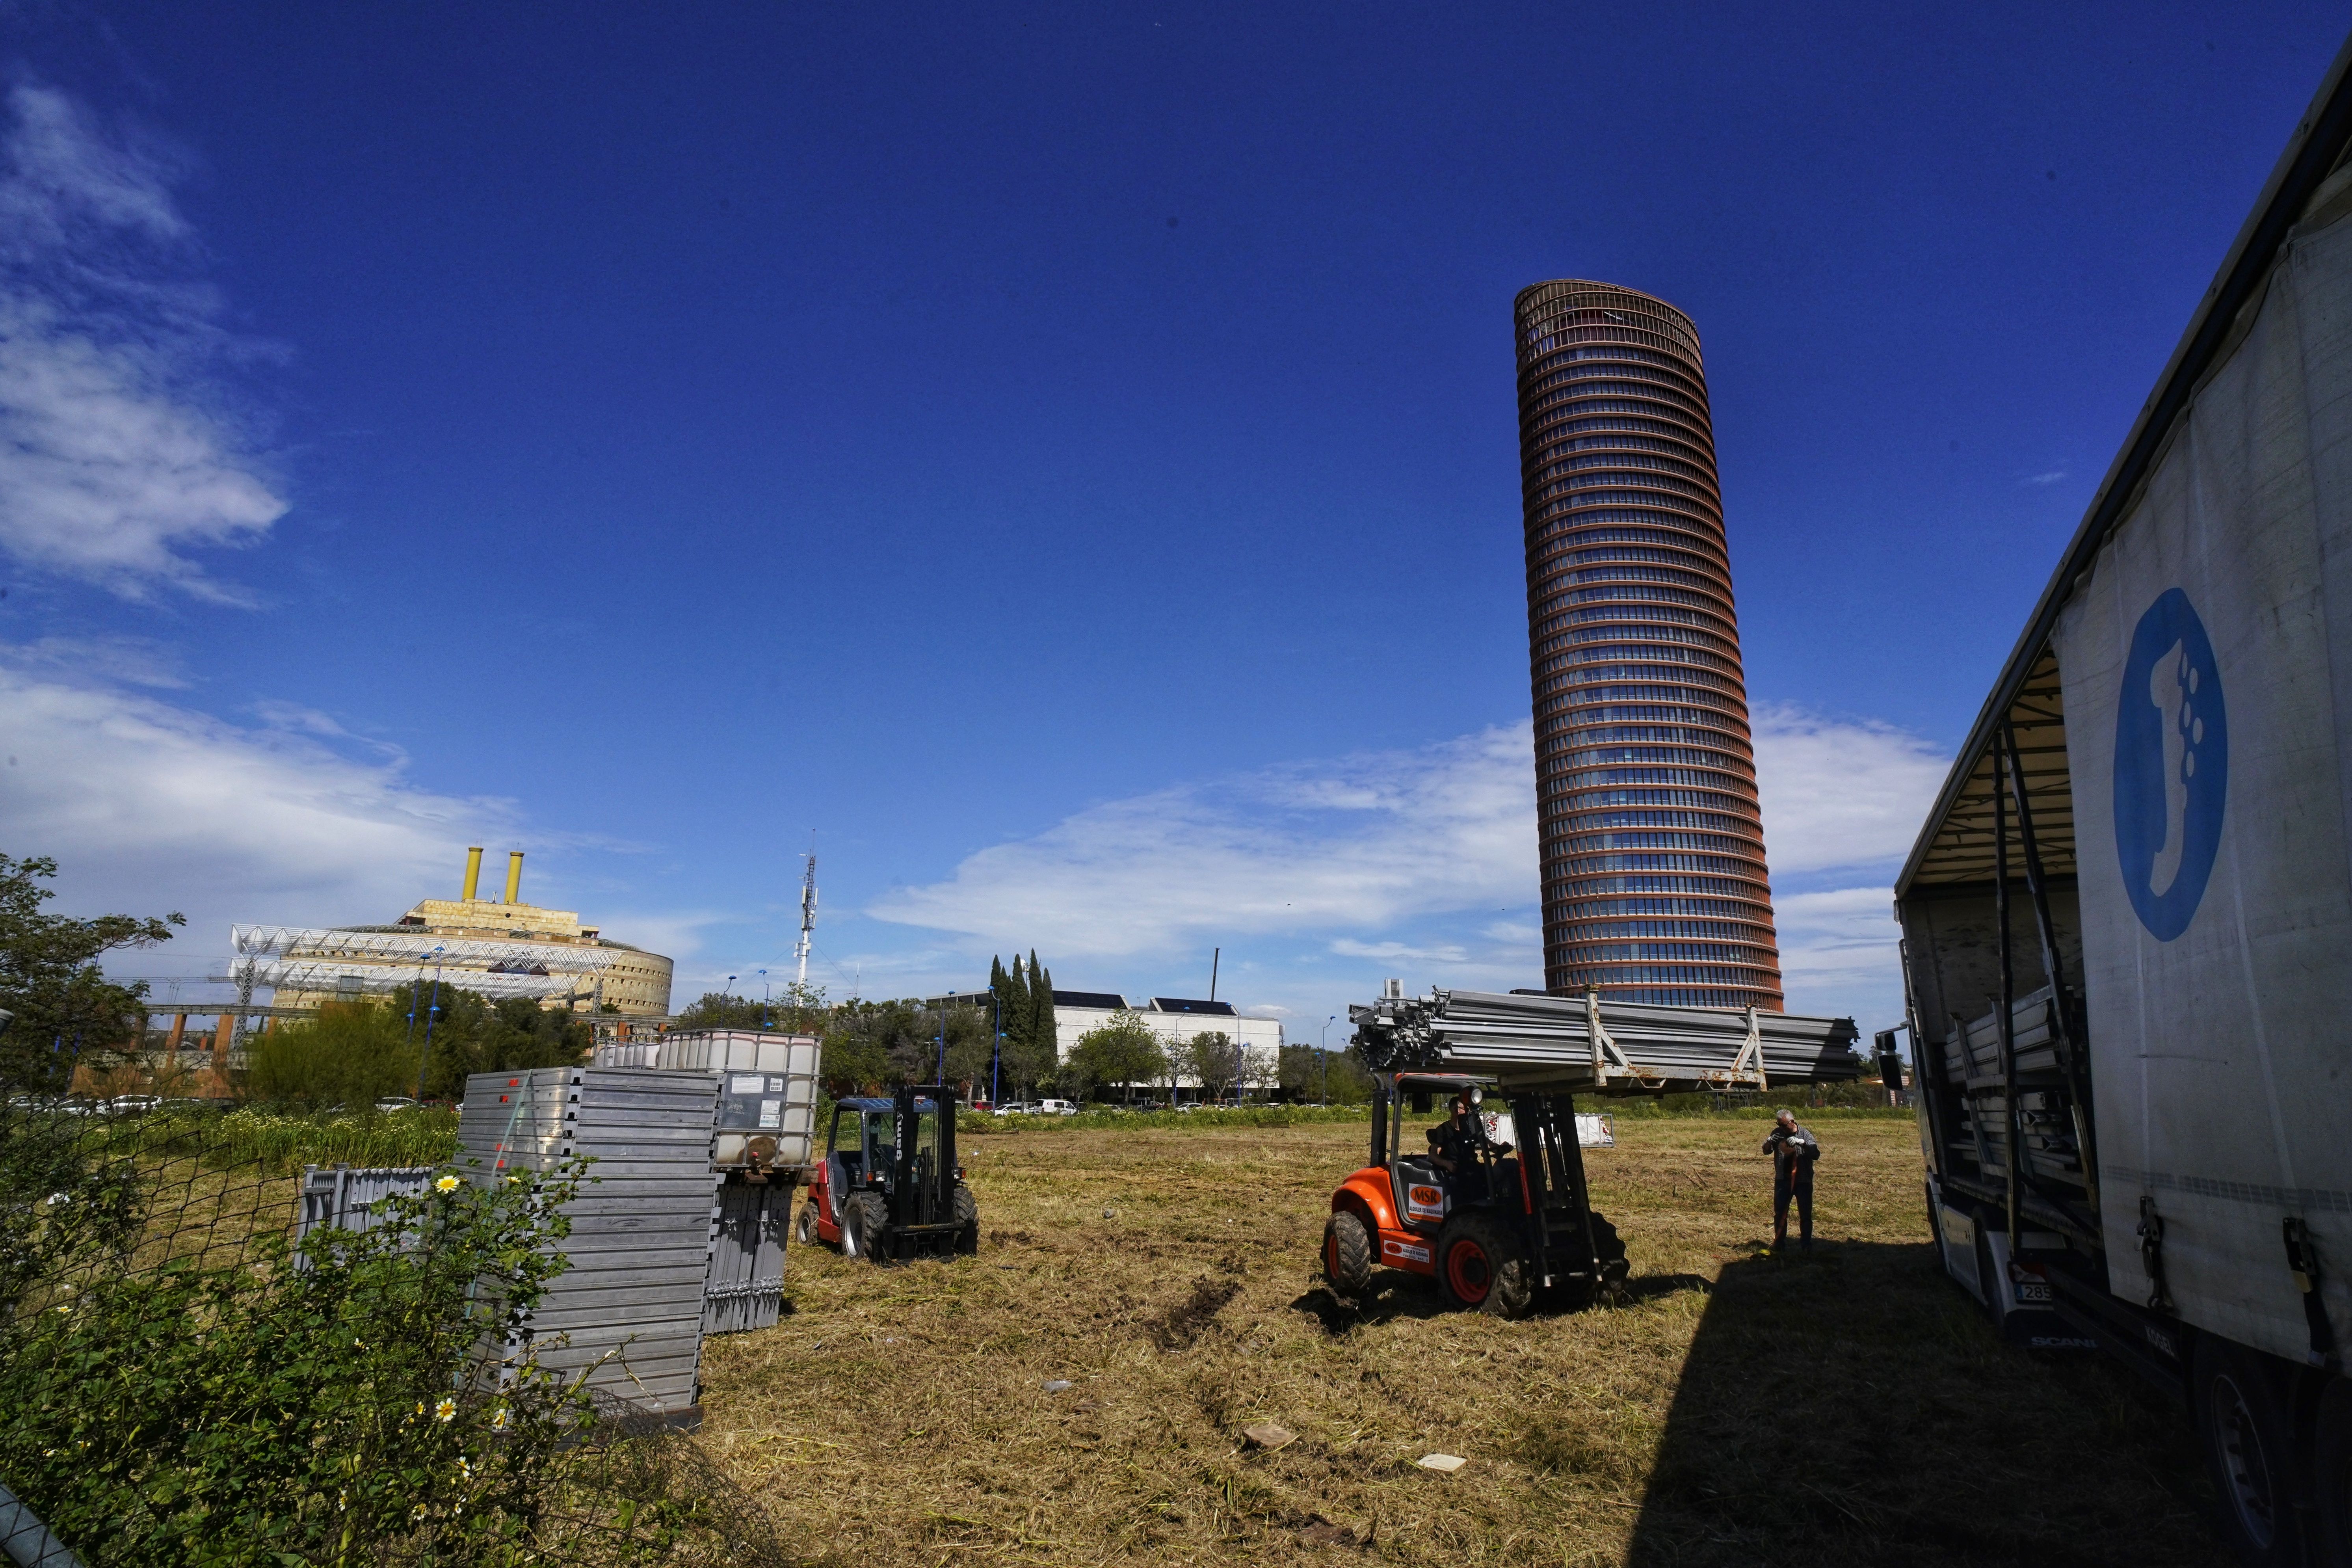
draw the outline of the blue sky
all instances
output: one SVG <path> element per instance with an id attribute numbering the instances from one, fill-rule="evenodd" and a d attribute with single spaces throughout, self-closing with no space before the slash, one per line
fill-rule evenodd
<path id="1" fill-rule="evenodd" d="M 1509 302 L 1527 282 L 1580 275 L 1650 289 L 1695 317 L 1706 348 L 1792 1007 L 1890 1022 L 1900 1005 L 1884 890 L 1984 689 L 2331 56 L 2345 23 L 2330 6 L 1507 8 L 1130 6 L 604 7 L 0 6 L 6 105 L 0 209 L 0 849 L 58 856 L 65 908 L 188 911 L 188 934 L 126 971 L 218 973 L 230 921 L 368 922 L 455 889 L 466 843 L 529 851 L 526 893 L 679 958 L 681 996 L 788 959 L 801 850 L 816 832 L 824 903 L 812 977 L 834 994 L 898 994 L 983 979 L 990 952 L 1037 947 L 1065 986 L 1198 994 L 1222 945 L 1222 994 L 1305 1035 L 1376 986 L 1539 983 Z"/>

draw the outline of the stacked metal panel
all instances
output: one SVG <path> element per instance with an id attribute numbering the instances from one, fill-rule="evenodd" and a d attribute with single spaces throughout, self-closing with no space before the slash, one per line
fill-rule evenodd
<path id="1" fill-rule="evenodd" d="M 572 1233 L 563 1245 L 570 1263 L 531 1317 L 530 1331 L 540 1363 L 561 1372 L 583 1372 L 591 1387 L 647 1412 L 689 1421 L 694 1415 L 716 1181 L 709 1153 L 719 1079 L 708 1072 L 586 1067 L 472 1075 L 461 1112 L 459 1168 L 485 1184 L 518 1170 L 548 1171 L 576 1157 L 593 1160 L 579 1195 L 565 1207 Z"/>
<path id="2" fill-rule="evenodd" d="M 1627 1095 L 1736 1087 L 1768 1088 L 1855 1079 L 1864 1070 L 1853 1021 L 1751 1010 L 1675 1007 L 1581 998 L 1435 990 L 1421 998 L 1394 995 L 1349 1009 L 1358 1047 L 1375 1070 L 1462 1073 L 1497 1079 L 1505 1088 Z"/>
<path id="3" fill-rule="evenodd" d="M 436 1167 L 367 1168 L 306 1166 L 296 1200 L 296 1268 L 305 1266 L 299 1249 L 302 1240 L 318 1228 L 330 1227 L 356 1232 L 371 1231 L 382 1219 L 378 1206 L 384 1198 L 396 1194 L 410 1195 L 424 1193 L 436 1175 Z"/>
<path id="4" fill-rule="evenodd" d="M 709 1271 L 704 1289 L 704 1332 L 712 1334 L 748 1331 L 774 1325 L 782 1312 L 785 1240 L 794 1188 L 780 1182 L 733 1180 L 721 1185 L 713 1221 Z"/>
<path id="5" fill-rule="evenodd" d="M 2047 986 L 2013 1002 L 2012 1025 L 2016 1042 L 2018 1071 L 2022 1075 L 2054 1072 L 2058 1069 L 2054 995 Z M 1998 1083 L 2004 1079 L 1997 1008 L 1953 1031 L 1953 1039 L 1961 1048 L 1946 1050 L 1945 1074 L 1953 1083 Z"/>
<path id="6" fill-rule="evenodd" d="M 656 1042 L 617 1043 L 599 1048 L 599 1063 L 619 1059 L 622 1054 L 661 1070 L 712 1072 L 719 1076 L 712 1153 L 721 1181 L 711 1221 L 709 1274 L 706 1284 L 704 1326 L 707 1334 L 745 1331 L 774 1325 L 782 1312 L 787 1227 L 794 1190 L 813 1155 L 820 1043 L 814 1036 L 744 1030 L 715 1030 L 666 1035 Z"/>

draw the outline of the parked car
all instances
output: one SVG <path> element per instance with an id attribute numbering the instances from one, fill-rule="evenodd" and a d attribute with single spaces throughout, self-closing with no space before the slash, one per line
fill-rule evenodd
<path id="1" fill-rule="evenodd" d="M 388 1096 L 374 1102 L 374 1110 L 381 1113 L 420 1108 L 420 1100 L 405 1096 Z"/>
<path id="2" fill-rule="evenodd" d="M 160 1110 L 164 1102 L 161 1097 L 151 1095 L 122 1095 L 100 1102 L 96 1108 L 99 1114 L 114 1115 L 133 1114 Z"/>
<path id="3" fill-rule="evenodd" d="M 1002 1103 L 992 1108 L 991 1113 L 997 1116 L 1006 1116 L 1034 1113 L 1034 1108 L 1031 1103 L 1020 1101 Z"/>
<path id="4" fill-rule="evenodd" d="M 1056 1099 L 1045 1099 L 1036 1102 L 1031 1110 L 1032 1114 L 1069 1116 L 1078 1114 L 1080 1108 L 1076 1102 Z"/>

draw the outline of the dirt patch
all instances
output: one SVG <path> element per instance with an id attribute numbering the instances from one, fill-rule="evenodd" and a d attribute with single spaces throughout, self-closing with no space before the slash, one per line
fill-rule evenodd
<path id="1" fill-rule="evenodd" d="M 1213 1280 L 1204 1277 L 1195 1282 L 1187 1299 L 1151 1319 L 1148 1326 L 1148 1336 L 1160 1350 L 1172 1352 L 1190 1350 L 1220 1312 L 1243 1289 L 1235 1279 Z"/>

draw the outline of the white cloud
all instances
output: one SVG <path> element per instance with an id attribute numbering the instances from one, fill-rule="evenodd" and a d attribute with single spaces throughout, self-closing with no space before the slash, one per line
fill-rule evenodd
<path id="1" fill-rule="evenodd" d="M 1903 1007 L 1897 928 L 1893 921 L 1891 888 L 1866 886 L 1779 896 L 1774 902 L 1787 1007 L 1793 1013 L 1853 1017 L 1865 1033 L 1898 1020 Z"/>
<path id="2" fill-rule="evenodd" d="M 89 677 L 156 689 L 185 689 L 191 684 L 177 651 L 150 639 L 114 636 L 82 637 L 48 636 L 26 644 L 0 644 L 0 659 L 23 668 L 45 668 L 68 673 L 78 678 Z"/>
<path id="3" fill-rule="evenodd" d="M 1271 1005 L 1320 1017 L 1334 988 L 1366 988 L 1366 975 L 1403 973 L 1411 982 L 1505 988 L 1541 982 L 1540 931 L 1529 919 L 1538 879 L 1530 731 L 1523 727 L 1493 730 L 1415 752 L 1368 754 L 1174 787 L 1081 811 L 1042 833 L 969 856 L 947 880 L 897 890 L 866 911 L 882 920 L 970 937 L 974 952 L 1010 943 L 1047 952 L 1066 981 L 1080 963 L 1104 985 L 1118 968 L 1160 967 L 1216 938 L 1247 941 L 1262 965 L 1251 983 Z M 1875 1019 L 1899 994 L 1887 888 L 1858 883 L 1906 852 L 1948 763 L 1930 742 L 1884 723 L 1831 719 L 1785 705 L 1761 710 L 1756 733 L 1770 867 L 1782 887 L 1838 879 L 1831 891 L 1785 890 L 1776 901 L 1790 1007 Z M 926 975 L 954 972 L 958 952 L 925 952 Z"/>
<path id="4" fill-rule="evenodd" d="M 1757 763 L 1769 861 L 1775 878 L 1895 860 L 1907 853 L 1949 768 L 1949 757 L 1931 742 L 1913 733 L 1874 721 L 1828 719 L 1789 705 L 1766 705 L 1754 717 Z"/>
<path id="5" fill-rule="evenodd" d="M 1034 837 L 985 849 L 965 859 L 948 881 L 895 890 L 867 910 L 878 919 L 1082 956 L 1129 954 L 1174 948 L 1206 931 L 1250 935 L 1339 931 L 1376 933 L 1409 918 L 1531 901 L 1537 880 L 1531 729 L 1524 723 L 1408 752 L 1368 753 L 1324 763 L 1276 768 L 1204 784 L 1182 785 L 1084 810 Z"/>
<path id="6" fill-rule="evenodd" d="M 1329 952 L 1341 956 L 1374 959 L 1385 962 L 1408 961 L 1414 963 L 1455 965 L 1469 962 L 1469 952 L 1459 943 L 1444 943 L 1432 946 L 1416 946 L 1394 941 L 1369 943 L 1349 939 L 1339 939 L 1329 943 Z"/>
<path id="7" fill-rule="evenodd" d="M 441 796 L 408 784 L 395 763 L 352 760 L 304 735 L 236 726 L 142 695 L 45 679 L 0 667 L 0 846 L 12 855 L 48 854 L 61 861 L 60 899 L 79 913 L 114 909 L 148 915 L 174 905 L 191 915 L 191 930 L 164 949 L 138 957 L 146 973 L 194 973 L 223 951 L 231 921 L 344 923 L 394 919 L 425 891 L 454 880 L 463 847 L 512 817 L 506 803 Z"/>
<path id="8" fill-rule="evenodd" d="M 170 162 L 152 149 L 100 135 L 73 100 L 53 89 L 20 84 L 8 96 L 12 121 L 0 142 L 0 544 L 28 566 L 100 584 L 128 598 L 148 598 L 162 585 L 217 602 L 245 602 L 242 592 L 211 579 L 187 551 L 254 543 L 288 508 L 207 372 L 231 343 L 215 327 L 211 292 L 170 279 L 190 247 L 189 229 L 170 197 Z"/>

